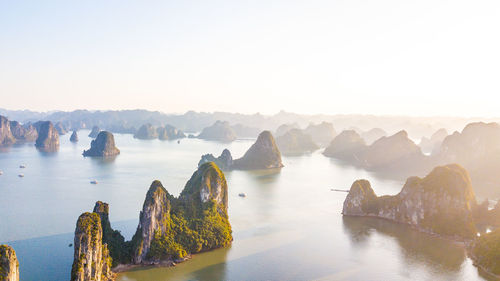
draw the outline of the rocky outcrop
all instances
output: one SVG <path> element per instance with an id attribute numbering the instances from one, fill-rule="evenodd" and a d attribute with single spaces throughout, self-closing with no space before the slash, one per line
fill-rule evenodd
<path id="1" fill-rule="evenodd" d="M 88 136 L 91 138 L 96 138 L 101 130 L 98 126 L 93 126 L 91 131 Z"/>
<path id="2" fill-rule="evenodd" d="M 154 139 L 158 138 L 158 134 L 156 130 L 152 125 L 148 123 L 141 126 L 137 131 L 134 136 L 134 138 L 141 139 Z"/>
<path id="3" fill-rule="evenodd" d="M 91 141 L 91 149 L 83 151 L 83 156 L 98 157 L 110 157 L 118 155 L 120 151 L 115 145 L 114 137 L 112 133 L 105 131 L 101 131 L 98 135 L 96 139 Z"/>
<path id="4" fill-rule="evenodd" d="M 475 265 L 479 267 L 483 270 L 495 277 L 494 280 L 498 280 L 500 277 L 500 260 L 498 257 L 499 254 L 498 249 L 500 249 L 500 229 L 496 229 L 489 233 L 483 234 L 472 243 L 470 247 L 469 255 L 473 260 Z"/>
<path id="5" fill-rule="evenodd" d="M 77 132 L 75 129 L 70 137 L 70 141 L 73 142 L 78 142 L 79 139 L 78 138 Z"/>
<path id="6" fill-rule="evenodd" d="M 358 133 L 353 130 L 345 130 L 338 135 L 323 152 L 324 156 L 336 158 L 348 161 L 359 162 L 359 156 L 358 154 L 365 150 L 367 146 L 366 146 L 365 142 Z"/>
<path id="7" fill-rule="evenodd" d="M 19 122 L 15 121 L 10 121 L 10 129 L 12 133 L 16 140 L 16 141 L 25 142 L 35 142 L 38 136 L 38 133 L 35 127 L 31 124 L 21 125 Z"/>
<path id="8" fill-rule="evenodd" d="M 321 123 L 316 125 L 312 124 L 310 124 L 305 130 L 304 128 L 304 133 L 310 136 L 311 136 L 313 142 L 319 146 L 321 147 L 325 147 L 329 145 L 332 140 L 334 139 L 337 134 L 334 128 L 332 123 L 324 122 Z"/>
<path id="9" fill-rule="evenodd" d="M 103 244 L 102 237 L 103 233 L 100 216 L 96 213 L 87 213 L 82 214 L 78 219 L 75 230 L 74 245 L 74 259 L 72 267 L 71 276 L 71 281 L 88 281 L 95 280 L 106 281 L 115 279 L 115 275 L 111 270 L 112 259 L 109 255 L 107 244 Z"/>
<path id="10" fill-rule="evenodd" d="M 379 128 L 373 128 L 368 131 L 364 132 L 361 133 L 361 137 L 364 139 L 365 143 L 369 145 L 381 138 L 387 136 L 387 134 L 383 129 Z"/>
<path id="11" fill-rule="evenodd" d="M 0 116 L 0 146 L 5 145 L 9 145 L 15 143 L 16 140 L 12 134 L 10 127 L 10 124 L 7 118 L 3 116 Z"/>
<path id="12" fill-rule="evenodd" d="M 60 135 L 64 135 L 68 132 L 66 127 L 64 126 L 62 122 L 58 122 L 56 123 L 55 123 L 54 127 L 55 127 L 59 134 Z"/>
<path id="13" fill-rule="evenodd" d="M 34 124 L 37 129 L 38 133 L 38 138 L 36 139 L 35 146 L 40 149 L 49 151 L 53 151 L 58 149 L 59 145 L 59 134 L 50 121 L 41 121 Z"/>
<path id="14" fill-rule="evenodd" d="M 17 259 L 15 251 L 11 247 L 7 245 L 0 245 L 0 280 L 5 281 L 19 281 L 19 263 Z"/>
<path id="15" fill-rule="evenodd" d="M 422 138 L 420 143 L 419 145 L 422 150 L 423 151 L 427 153 L 434 153 L 438 152 L 440 146 L 444 139 L 448 136 L 448 132 L 443 128 L 441 128 L 433 134 L 430 138 L 424 137 Z"/>
<path id="16" fill-rule="evenodd" d="M 216 121 L 212 126 L 204 128 L 202 132 L 199 134 L 198 138 L 208 140 L 214 141 L 229 142 L 236 140 L 237 136 L 235 132 L 231 127 L 228 122 L 224 121 Z"/>
<path id="17" fill-rule="evenodd" d="M 206 154 L 201 157 L 201 159 L 198 164 L 198 167 L 208 162 L 213 162 L 219 167 L 223 170 L 227 170 L 226 171 L 231 169 L 233 164 L 233 159 L 231 154 L 229 150 L 228 149 L 224 149 L 222 153 L 219 157 L 215 157 L 211 154 Z"/>
<path id="18" fill-rule="evenodd" d="M 306 134 L 300 129 L 291 129 L 283 135 L 279 137 L 277 137 L 276 142 L 279 148 L 280 152 L 284 155 L 300 155 L 306 153 L 310 153 L 320 148 L 312 139 L 310 135 Z"/>
<path id="19" fill-rule="evenodd" d="M 300 129 L 300 126 L 296 123 L 292 123 L 294 124 L 283 124 L 278 127 L 275 132 L 275 136 L 278 137 L 283 135 L 287 132 L 292 129 Z"/>
<path id="20" fill-rule="evenodd" d="M 170 125 L 165 125 L 165 126 L 157 128 L 157 134 L 159 139 L 162 140 L 173 140 L 177 139 L 184 138 L 186 137 L 184 133 L 176 128 Z"/>
<path id="21" fill-rule="evenodd" d="M 360 180 L 354 182 L 344 202 L 342 214 L 346 216 L 373 216 L 411 225 L 420 230 L 432 233 L 465 238 L 472 238 L 476 236 L 476 231 L 471 208 L 476 202 L 469 175 L 465 169 L 457 164 L 437 167 L 424 178 L 412 177 L 407 180 L 401 192 L 393 196 L 383 196 L 379 197 L 375 194 L 368 181 Z"/>
<path id="22" fill-rule="evenodd" d="M 249 170 L 268 169 L 279 168 L 283 167 L 281 156 L 281 154 L 272 135 L 269 131 L 263 131 L 258 137 L 256 141 L 249 149 L 244 155 L 243 157 L 235 160 L 233 162 L 232 168 L 240 170 Z"/>

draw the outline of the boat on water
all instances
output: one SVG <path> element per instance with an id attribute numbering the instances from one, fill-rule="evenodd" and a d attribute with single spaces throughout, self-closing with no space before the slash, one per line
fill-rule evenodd
<path id="1" fill-rule="evenodd" d="M 97 184 L 99 183 L 95 180 L 90 181 L 91 184 Z"/>
<path id="2" fill-rule="evenodd" d="M 18 177 L 22 177 L 20 178 L 24 177 L 24 174 L 19 174 Z"/>
<path id="3" fill-rule="evenodd" d="M 239 193 L 238 196 L 242 197 L 246 197 L 246 194 L 244 193 Z"/>
<path id="4" fill-rule="evenodd" d="M 24 164 L 22 164 L 18 167 L 21 168 L 26 168 L 26 165 Z"/>

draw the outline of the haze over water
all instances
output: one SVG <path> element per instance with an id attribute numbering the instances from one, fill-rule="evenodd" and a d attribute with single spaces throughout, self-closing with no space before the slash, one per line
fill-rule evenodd
<path id="1" fill-rule="evenodd" d="M 406 226 L 371 218 L 342 218 L 341 211 L 346 192 L 334 192 L 329 189 L 348 189 L 354 180 L 361 178 L 369 179 L 377 195 L 396 194 L 401 190 L 403 182 L 384 179 L 366 171 L 343 165 L 316 152 L 311 155 L 296 157 L 282 157 L 285 167 L 279 171 L 235 171 L 226 173 L 229 189 L 229 216 L 235 239 L 230 247 L 196 255 L 191 260 L 170 268 L 141 269 L 120 274 L 118 280 L 361 280 L 483 280 L 461 247 L 448 241 L 415 231 Z M 235 157 L 241 156 L 254 140 L 242 140 L 227 144 L 184 138 L 181 143 L 155 140 L 147 141 L 133 139 L 131 135 L 115 134 L 116 143 L 122 154 L 113 160 L 84 158 L 80 153 L 89 147 L 88 131 L 79 131 L 79 144 L 69 143 L 69 135 L 61 136 L 61 147 L 57 153 L 49 154 L 38 152 L 31 144 L 14 146 L 0 151 L 0 168 L 4 173 L 0 178 L 0 226 L 0 242 L 15 246 L 20 262 L 21 280 L 68 280 L 70 274 L 73 249 L 67 245 L 72 242 L 76 220 L 82 212 L 92 211 L 95 201 L 100 200 L 110 203 L 110 218 L 115 229 L 121 230 L 128 240 L 134 232 L 147 189 L 154 179 L 159 179 L 170 193 L 177 196 L 196 168 L 201 155 L 207 153 L 220 154 L 224 148 L 229 148 Z M 97 186 L 89 183 L 94 179 L 98 181 Z M 246 193 L 246 198 L 239 197 L 238 193 Z M 19 164 L 26 164 L 26 169 L 20 169 Z M 26 177 L 18 178 L 18 173 L 23 173 Z"/>

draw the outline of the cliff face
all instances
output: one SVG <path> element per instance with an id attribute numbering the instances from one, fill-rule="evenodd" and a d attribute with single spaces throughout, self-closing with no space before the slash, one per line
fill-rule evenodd
<path id="1" fill-rule="evenodd" d="M 368 181 L 364 180 L 354 182 L 344 202 L 342 214 L 348 216 L 371 216 L 383 218 L 411 225 L 421 230 L 433 233 L 469 238 L 473 238 L 476 233 L 471 207 L 476 205 L 474 193 L 471 186 L 470 178 L 466 170 L 458 165 L 454 164 L 436 168 L 424 178 L 413 177 L 408 179 L 401 192 L 394 196 L 376 196 Z"/>
<path id="2" fill-rule="evenodd" d="M 75 231 L 74 246 L 74 261 L 72 266 L 71 279 L 73 281 L 92 281 L 90 280 L 103 281 L 114 280 L 115 276 L 111 269 L 112 260 L 109 256 L 107 245 L 102 243 L 102 237 L 103 233 L 100 216 L 96 213 L 83 213 L 78 219 Z"/>
<path id="3" fill-rule="evenodd" d="M 387 134 L 383 129 L 379 128 L 373 128 L 368 131 L 361 133 L 361 137 L 364 139 L 365 143 L 369 145 L 381 138 L 387 136 Z"/>
<path id="4" fill-rule="evenodd" d="M 38 137 L 35 143 L 36 148 L 52 151 L 53 150 L 57 150 L 59 146 L 59 134 L 50 121 L 39 121 L 36 126 L 38 133 Z"/>
<path id="5" fill-rule="evenodd" d="M 93 126 L 92 130 L 91 131 L 88 136 L 92 138 L 96 138 L 101 130 L 100 129 L 98 126 Z"/>
<path id="6" fill-rule="evenodd" d="M 170 125 L 166 125 L 158 128 L 157 131 L 158 138 L 161 140 L 173 140 L 177 139 L 184 138 L 186 137 L 184 133 L 176 128 Z"/>
<path id="7" fill-rule="evenodd" d="M 205 163 L 209 162 L 213 162 L 219 167 L 223 170 L 227 170 L 226 171 L 231 169 L 233 164 L 233 159 L 231 154 L 229 150 L 228 149 L 224 149 L 222 153 L 219 157 L 215 157 L 211 154 L 206 154 L 202 156 L 200 162 L 199 160 L 198 167 L 199 167 Z"/>
<path id="8" fill-rule="evenodd" d="M 332 157 L 348 161 L 352 161 L 359 162 L 358 154 L 366 149 L 366 145 L 365 142 L 358 133 L 353 130 L 347 130 L 340 133 L 330 144 L 325 150 L 323 154 L 328 157 Z"/>
<path id="9" fill-rule="evenodd" d="M 10 121 L 10 128 L 13 135 L 17 141 L 32 142 L 33 142 L 37 139 L 38 135 L 38 133 L 36 129 L 33 125 L 29 124 L 22 126 L 19 122 L 15 121 Z"/>
<path id="10" fill-rule="evenodd" d="M 98 135 L 96 139 L 91 141 L 91 147 L 89 150 L 85 150 L 83 153 L 84 156 L 97 157 L 109 157 L 118 155 L 120 152 L 120 150 L 116 148 L 113 134 L 109 132 L 105 131 L 101 131 Z"/>
<path id="11" fill-rule="evenodd" d="M 211 126 L 203 129 L 203 130 L 198 137 L 198 138 L 208 140 L 218 141 L 225 142 L 230 142 L 236 140 L 237 136 L 235 132 L 230 126 L 228 122 L 222 121 L 217 121 Z"/>
<path id="12" fill-rule="evenodd" d="M 68 132 L 66 128 L 62 122 L 56 122 L 54 126 L 57 131 L 58 131 L 59 135 L 64 135 Z"/>
<path id="13" fill-rule="evenodd" d="M 76 129 L 75 132 L 74 130 L 71 136 L 70 139 L 71 142 L 78 142 L 78 137 Z"/>
<path id="14" fill-rule="evenodd" d="M 0 245 L 0 280 L 5 281 L 19 281 L 19 263 L 17 259 L 15 251 L 9 246 L 5 245 Z"/>
<path id="15" fill-rule="evenodd" d="M 439 151 L 439 148 L 443 141 L 448 135 L 448 132 L 443 128 L 442 128 L 437 131 L 429 138 L 423 137 L 419 145 L 422 150 L 423 151 L 427 153 L 435 153 Z"/>
<path id="16" fill-rule="evenodd" d="M 15 143 L 16 140 L 12 134 L 10 127 L 10 123 L 9 123 L 8 119 L 3 116 L 0 116 L 0 146 L 5 145 L 9 145 Z"/>
<path id="17" fill-rule="evenodd" d="M 263 131 L 259 136 L 256 141 L 249 149 L 242 158 L 234 160 L 232 169 L 247 170 L 266 169 L 279 168 L 283 167 L 281 158 L 281 154 L 276 144 L 273 135 L 268 131 Z"/>
<path id="18" fill-rule="evenodd" d="M 134 239 L 137 245 L 135 251 L 133 260 L 135 264 L 146 263 L 146 262 L 151 245 L 156 233 L 159 235 L 165 235 L 169 229 L 170 225 L 170 213 L 171 205 L 168 198 L 168 193 L 162 185 L 160 181 L 154 181 L 151 185 L 148 192 L 147 192 L 145 201 L 143 205 L 143 209 L 140 214 L 139 219 L 139 224 Z"/>
<path id="19" fill-rule="evenodd" d="M 275 132 L 275 136 L 278 137 L 283 135 L 287 132 L 292 129 L 300 129 L 300 126 L 296 123 L 292 123 L 294 124 L 283 124 L 278 127 Z"/>
<path id="20" fill-rule="evenodd" d="M 277 137 L 276 142 L 279 148 L 280 152 L 284 155 L 298 155 L 314 151 L 320 148 L 313 140 L 310 135 L 303 133 L 303 131 L 298 129 L 291 129 L 283 135 L 279 137 Z"/>
<path id="21" fill-rule="evenodd" d="M 154 139 L 158 137 L 158 135 L 156 129 L 150 124 L 144 124 L 139 128 L 134 136 L 134 138 L 141 139 Z"/>
<path id="22" fill-rule="evenodd" d="M 327 122 L 323 122 L 317 125 L 311 124 L 304 130 L 304 133 L 310 136 L 311 136 L 313 142 L 321 147 L 325 147 L 329 145 L 332 140 L 334 139 L 337 134 L 333 126 L 333 124 Z"/>

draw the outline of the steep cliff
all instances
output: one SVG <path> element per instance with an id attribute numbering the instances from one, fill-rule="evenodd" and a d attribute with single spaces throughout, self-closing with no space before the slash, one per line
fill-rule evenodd
<path id="1" fill-rule="evenodd" d="M 92 130 L 91 131 L 88 136 L 91 138 L 96 138 L 101 130 L 98 126 L 93 126 Z"/>
<path id="2" fill-rule="evenodd" d="M 134 135 L 134 138 L 141 139 L 154 139 L 158 138 L 158 134 L 156 130 L 152 125 L 148 123 L 141 126 Z"/>
<path id="3" fill-rule="evenodd" d="M 54 126 L 57 131 L 58 131 L 59 135 L 64 135 L 68 132 L 66 126 L 61 122 L 56 122 Z"/>
<path id="4" fill-rule="evenodd" d="M 344 202 L 342 214 L 348 216 L 374 216 L 412 225 L 421 230 L 433 233 L 468 238 L 473 238 L 476 234 L 471 207 L 476 204 L 475 196 L 471 186 L 470 178 L 466 170 L 458 165 L 454 164 L 445 166 L 437 167 L 424 178 L 410 177 L 399 194 L 392 196 L 376 196 L 368 181 L 360 180 L 354 182 Z"/>
<path id="5" fill-rule="evenodd" d="M 5 245 L 0 245 L 0 281 L 19 281 L 19 263 L 17 259 L 15 251 L 9 246 Z"/>
<path id="6" fill-rule="evenodd" d="M 231 154 L 229 150 L 228 149 L 224 149 L 221 155 L 217 158 L 211 154 L 206 154 L 202 156 L 200 162 L 199 160 L 198 167 L 199 167 L 205 163 L 209 162 L 213 162 L 219 167 L 223 170 L 227 170 L 226 171 L 231 169 L 233 164 L 233 159 Z"/>
<path id="7" fill-rule="evenodd" d="M 22 126 L 19 122 L 15 121 L 10 121 L 10 129 L 13 135 L 17 141 L 26 142 L 35 142 L 38 136 L 38 133 L 36 129 L 33 125 L 29 124 Z"/>
<path id="8" fill-rule="evenodd" d="M 433 134 L 430 138 L 424 137 L 420 141 L 419 145 L 423 152 L 430 153 L 435 153 L 439 151 L 439 148 L 443 141 L 448 135 L 448 133 L 445 128 L 441 128 L 434 133 Z"/>
<path id="9" fill-rule="evenodd" d="M 208 140 L 218 141 L 225 142 L 230 142 L 236 140 L 237 136 L 235 132 L 231 127 L 228 122 L 224 121 L 216 121 L 212 126 L 204 128 L 202 132 L 199 134 L 198 138 Z"/>
<path id="10" fill-rule="evenodd" d="M 245 170 L 270 169 L 275 168 L 279 168 L 283 167 L 281 158 L 281 154 L 272 135 L 269 131 L 263 131 L 258 137 L 256 141 L 249 149 L 242 158 L 237 159 L 233 161 L 232 169 Z"/>
<path id="11" fill-rule="evenodd" d="M 165 126 L 157 128 L 157 134 L 159 139 L 162 140 L 173 140 L 177 139 L 184 138 L 186 137 L 184 133 L 180 130 L 170 125 L 165 125 Z"/>
<path id="12" fill-rule="evenodd" d="M 0 146 L 5 145 L 9 145 L 15 143 L 16 140 L 12 134 L 10 127 L 10 124 L 7 118 L 3 116 L 0 116 Z"/>
<path id="13" fill-rule="evenodd" d="M 99 214 L 86 212 L 82 214 L 78 219 L 75 230 L 74 247 L 74 259 L 72 267 L 71 276 L 71 281 L 89 281 L 94 280 L 103 281 L 114 280 L 115 276 L 111 270 L 112 260 L 109 255 L 107 244 L 103 244 L 102 239 L 103 231 Z"/>
<path id="14" fill-rule="evenodd" d="M 52 151 L 53 150 L 57 150 L 59 146 L 59 134 L 50 121 L 41 121 L 36 123 L 35 127 L 37 128 L 38 134 L 38 138 L 36 139 L 35 146 L 40 149 Z"/>
<path id="15" fill-rule="evenodd" d="M 96 139 L 91 141 L 91 149 L 83 151 L 83 156 L 98 157 L 110 157 L 118 155 L 120 151 L 115 145 L 114 137 L 112 133 L 105 131 L 101 131 L 98 135 Z"/>
<path id="16" fill-rule="evenodd" d="M 367 148 L 365 142 L 358 133 L 353 130 L 345 130 L 335 137 L 330 144 L 323 153 L 326 156 L 340 159 L 352 162 L 359 162 L 359 154 Z"/>
<path id="17" fill-rule="evenodd" d="M 70 137 L 70 141 L 73 142 L 78 142 L 78 135 L 76 130 L 75 129 Z"/>
<path id="18" fill-rule="evenodd" d="M 298 155 L 312 152 L 320 148 L 316 143 L 315 143 L 310 135 L 306 134 L 301 130 L 297 129 L 291 129 L 281 136 L 276 139 L 277 146 L 279 147 L 280 152 L 284 155 Z"/>

